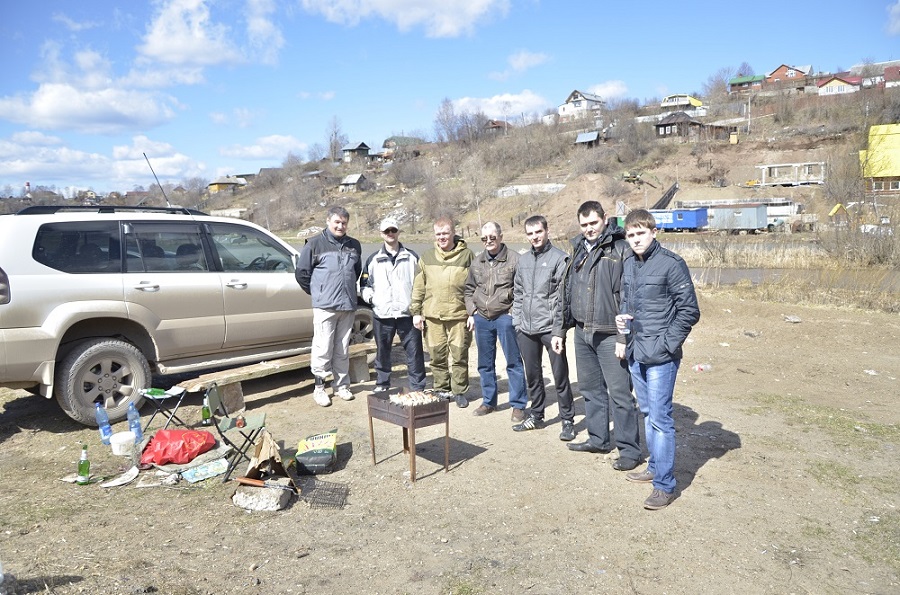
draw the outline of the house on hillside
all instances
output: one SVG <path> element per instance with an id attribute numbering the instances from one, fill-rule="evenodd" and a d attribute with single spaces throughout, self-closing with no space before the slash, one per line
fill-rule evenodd
<path id="1" fill-rule="evenodd" d="M 766 77 L 763 75 L 749 75 L 747 76 L 740 76 L 730 79 L 728 83 L 729 94 L 744 94 L 755 93 L 761 91 L 765 82 Z"/>
<path id="2" fill-rule="evenodd" d="M 803 93 L 807 84 L 807 78 L 812 72 L 812 65 L 796 66 L 783 64 L 766 75 L 765 80 L 765 85 L 774 90 Z"/>
<path id="3" fill-rule="evenodd" d="M 857 76 L 849 76 L 849 73 L 840 73 L 840 74 L 821 79 L 817 86 L 819 96 L 827 96 L 845 94 L 857 92 L 861 89 L 862 83 L 862 78 Z"/>
<path id="4" fill-rule="evenodd" d="M 364 174 L 351 174 L 343 178 L 339 187 L 341 193 L 350 192 L 365 191 L 371 186 Z"/>
<path id="5" fill-rule="evenodd" d="M 602 122 L 602 118 L 600 113 L 606 102 L 598 95 L 573 90 L 562 105 L 558 107 L 559 122 L 564 123 L 586 118 L 598 124 Z"/>
<path id="6" fill-rule="evenodd" d="M 665 117 L 655 124 L 657 139 L 679 139 L 683 142 L 694 142 L 698 140 L 728 140 L 731 132 L 736 132 L 737 126 L 731 125 L 705 124 L 683 112 L 675 112 Z"/>
<path id="7" fill-rule="evenodd" d="M 594 131 L 590 132 L 584 132 L 578 134 L 574 143 L 577 146 L 581 146 L 589 148 L 592 148 L 598 145 L 600 141 L 600 135 L 599 131 Z"/>
<path id="8" fill-rule="evenodd" d="M 228 191 L 233 193 L 237 190 L 244 187 L 247 183 L 244 178 L 233 176 L 223 176 L 209 183 L 208 188 L 209 193 L 211 194 Z"/>
<path id="9" fill-rule="evenodd" d="M 349 163 L 358 158 L 365 160 L 368 156 L 370 149 L 364 142 L 349 144 L 341 148 L 344 163 Z"/>
<path id="10" fill-rule="evenodd" d="M 674 94 L 666 97 L 660 102 L 660 107 L 664 109 L 688 109 L 702 107 L 702 101 L 686 94 Z"/>
<path id="11" fill-rule="evenodd" d="M 889 88 L 900 87 L 900 66 L 889 66 L 884 69 L 883 79 L 884 87 Z"/>
<path id="12" fill-rule="evenodd" d="M 900 67 L 900 60 L 892 60 L 883 62 L 858 64 L 851 67 L 848 74 L 851 76 L 857 76 L 861 78 L 861 86 L 864 88 L 877 87 L 885 84 L 887 80 L 887 71 L 893 68 L 894 74 Z"/>
<path id="13" fill-rule="evenodd" d="M 900 124 L 870 126 L 867 149 L 860 151 L 859 155 L 862 174 L 864 178 L 866 196 L 874 201 L 882 197 L 900 198 Z"/>

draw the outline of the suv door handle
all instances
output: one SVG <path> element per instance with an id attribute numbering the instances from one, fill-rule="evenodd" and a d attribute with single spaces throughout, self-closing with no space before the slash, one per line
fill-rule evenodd
<path id="1" fill-rule="evenodd" d="M 225 286 L 238 289 L 246 289 L 249 283 L 238 280 L 232 280 L 227 282 Z"/>
<path id="2" fill-rule="evenodd" d="M 159 284 L 152 283 L 146 282 L 142 282 L 134 288 L 140 291 L 151 292 L 155 292 L 159 290 L 160 286 Z"/>

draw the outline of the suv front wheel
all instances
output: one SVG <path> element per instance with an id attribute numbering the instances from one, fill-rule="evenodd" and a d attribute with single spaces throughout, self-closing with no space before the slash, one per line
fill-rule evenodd
<path id="1" fill-rule="evenodd" d="M 55 397 L 66 414 L 80 423 L 96 426 L 95 403 L 102 402 L 112 423 L 125 418 L 129 403 L 133 401 L 138 407 L 142 401 L 138 391 L 149 386 L 152 378 L 148 362 L 139 349 L 127 342 L 115 339 L 91 339 L 77 343 L 57 368 L 54 389 Z"/>

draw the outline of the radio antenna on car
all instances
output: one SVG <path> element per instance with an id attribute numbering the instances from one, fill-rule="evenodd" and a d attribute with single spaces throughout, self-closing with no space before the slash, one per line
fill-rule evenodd
<path id="1" fill-rule="evenodd" d="M 148 164 L 149 168 L 150 168 L 166 202 L 167 207 L 172 207 L 161 184 L 151 165 L 148 157 L 144 151 L 143 155 Z"/>

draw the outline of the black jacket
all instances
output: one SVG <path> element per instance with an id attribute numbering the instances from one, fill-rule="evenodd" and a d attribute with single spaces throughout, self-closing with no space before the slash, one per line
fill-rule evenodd
<path id="1" fill-rule="evenodd" d="M 627 355 L 629 359 L 645 364 L 660 364 L 682 359 L 682 346 L 693 326 L 699 321 L 700 313 L 695 291 L 688 267 L 682 258 L 653 241 L 642 259 L 631 253 L 625 261 L 621 312 L 633 315 L 631 338 L 628 342 Z"/>
<path id="2" fill-rule="evenodd" d="M 588 253 L 582 234 L 572 240 L 573 254 L 570 258 L 564 285 L 565 289 L 559 312 L 555 319 L 553 336 L 564 336 L 565 330 L 574 326 L 583 326 L 586 331 L 608 334 L 617 334 L 615 318 L 619 311 L 620 295 L 624 257 L 630 250 L 624 238 L 624 230 L 616 225 L 608 224 L 594 247 Z"/>
<path id="3" fill-rule="evenodd" d="M 316 308 L 339 311 L 356 311 L 358 302 L 357 283 L 362 270 L 361 255 L 361 243 L 348 235 L 338 239 L 326 228 L 322 233 L 308 240 L 301 252 L 295 276 L 302 289 L 312 297 L 312 306 Z"/>

